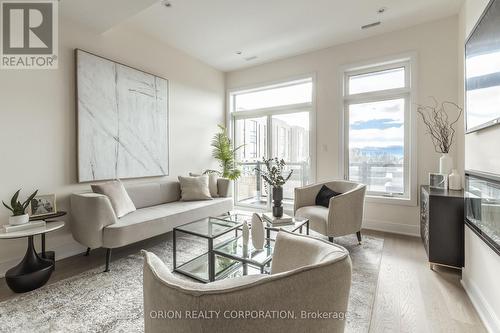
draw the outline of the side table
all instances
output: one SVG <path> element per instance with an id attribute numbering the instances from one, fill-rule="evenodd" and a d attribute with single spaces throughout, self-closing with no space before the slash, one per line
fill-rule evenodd
<path id="1" fill-rule="evenodd" d="M 5 239 L 28 238 L 28 243 L 27 250 L 24 257 L 20 263 L 6 272 L 5 276 L 7 284 L 14 292 L 18 293 L 27 292 L 38 288 L 44 285 L 50 277 L 55 265 L 55 259 L 53 253 L 47 255 L 45 248 L 45 234 L 62 228 L 66 224 L 62 221 L 54 221 L 52 222 L 46 222 L 46 226 L 42 227 L 6 233 L 0 233 L 0 239 Z M 35 250 L 34 243 L 34 236 L 42 235 L 42 251 L 39 255 Z"/>

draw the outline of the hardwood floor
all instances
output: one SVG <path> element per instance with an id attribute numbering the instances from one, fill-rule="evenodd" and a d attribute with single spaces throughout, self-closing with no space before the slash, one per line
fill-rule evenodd
<path id="1" fill-rule="evenodd" d="M 384 245 L 377 290 L 370 328 L 370 332 L 485 332 L 486 331 L 460 283 L 460 271 L 436 266 L 434 271 L 430 269 L 422 243 L 419 238 L 366 230 L 362 233 L 384 238 Z M 105 252 L 102 248 L 92 251 L 90 256 L 86 257 L 80 255 L 58 261 L 56 269 L 48 283 L 50 284 L 104 264 Z M 114 250 L 112 260 L 135 253 L 141 248 L 147 247 L 163 240 L 164 235 L 123 248 Z M 5 280 L 0 279 L 0 301 L 8 299 L 15 296 L 6 285 Z"/>
<path id="2" fill-rule="evenodd" d="M 384 245 L 379 276 L 378 288 L 369 332 L 486 332 L 484 327 L 460 283 L 460 271 L 454 269 L 435 266 L 434 270 L 431 270 L 427 261 L 424 247 L 420 238 L 384 233 Z"/>

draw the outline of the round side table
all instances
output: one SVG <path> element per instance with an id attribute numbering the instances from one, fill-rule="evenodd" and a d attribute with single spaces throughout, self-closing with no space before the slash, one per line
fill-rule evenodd
<path id="1" fill-rule="evenodd" d="M 42 227 L 6 233 L 0 233 L 0 239 L 5 239 L 28 238 L 28 245 L 26 253 L 24 257 L 20 263 L 6 272 L 5 277 L 7 284 L 14 292 L 18 293 L 27 292 L 38 288 L 44 285 L 49 279 L 54 268 L 55 262 L 54 254 L 52 251 L 49 253 L 45 251 L 45 234 L 62 228 L 64 225 L 64 221 L 54 221 L 50 222 L 46 222 L 46 226 Z M 42 234 L 42 251 L 39 255 L 34 248 L 34 236 Z"/>

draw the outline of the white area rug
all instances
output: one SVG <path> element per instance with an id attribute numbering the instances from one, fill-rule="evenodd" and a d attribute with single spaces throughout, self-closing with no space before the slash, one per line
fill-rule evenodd
<path id="1" fill-rule="evenodd" d="M 128 332 L 143 332 L 142 256 L 138 253 L 112 262 L 110 272 L 104 274 L 101 267 L 18 296 L 0 304 L 0 332 Z M 336 242 L 349 250 L 353 265 L 352 285 L 348 310 L 349 314 L 346 332 L 368 332 L 377 284 L 383 244 L 383 239 L 368 236 L 364 236 L 362 245 L 357 245 L 356 236 L 336 238 Z M 172 262 L 172 234 L 170 233 L 166 241 L 147 249 L 161 257 L 171 268 Z M 204 249 L 201 244 L 184 242 L 179 244 L 178 249 L 182 253 L 181 257 L 199 252 Z"/>

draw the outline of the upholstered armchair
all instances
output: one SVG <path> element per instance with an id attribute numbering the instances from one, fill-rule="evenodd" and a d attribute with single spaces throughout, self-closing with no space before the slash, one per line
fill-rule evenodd
<path id="1" fill-rule="evenodd" d="M 202 284 L 179 278 L 173 275 L 165 264 L 154 254 L 144 251 L 144 308 L 145 332 L 190 332 L 253 332 L 263 331 L 270 332 L 344 332 L 351 279 L 351 261 L 347 250 L 342 247 L 317 238 L 280 231 L 277 236 L 270 275 L 251 275 Z M 211 315 L 209 319 L 193 319 L 193 312 Z M 318 311 L 330 314 L 330 319 L 320 319 L 316 317 Z"/>
<path id="2" fill-rule="evenodd" d="M 335 237 L 356 233 L 359 243 L 361 243 L 361 230 L 364 208 L 364 201 L 366 189 L 365 185 L 352 182 L 339 180 L 316 184 L 298 188 L 295 188 L 294 215 L 310 219 L 310 228 L 315 231 L 329 237 L 330 242 Z M 316 205 L 315 200 L 318 193 L 323 185 L 325 185 L 332 190 L 341 194 L 330 199 L 328 208 Z"/>

